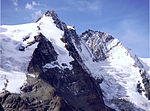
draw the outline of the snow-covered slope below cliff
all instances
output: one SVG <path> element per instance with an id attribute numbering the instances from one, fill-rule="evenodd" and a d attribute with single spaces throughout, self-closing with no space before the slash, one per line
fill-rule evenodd
<path id="1" fill-rule="evenodd" d="M 137 85 L 139 81 L 141 84 L 142 89 L 146 89 L 144 88 L 144 84 L 142 82 L 142 78 L 140 72 L 141 68 L 139 68 L 140 64 L 136 62 L 136 60 L 130 55 L 132 55 L 120 42 L 117 46 L 112 48 L 110 52 L 108 52 L 109 56 L 105 63 L 99 66 L 101 67 L 102 65 L 104 71 L 101 72 L 101 74 L 104 79 L 104 80 L 101 85 L 102 89 L 104 90 L 105 100 L 107 104 L 114 105 L 111 103 L 115 102 L 119 104 L 120 100 L 123 100 L 128 101 L 134 104 L 139 108 L 149 111 L 150 105 L 150 101 L 145 97 L 144 92 L 140 93 L 137 90 Z M 118 108 L 122 106 L 120 105 L 118 105 Z M 138 109 L 134 111 L 138 111 L 140 109 Z"/>
<path id="2" fill-rule="evenodd" d="M 0 63 L 1 61 L 0 66 L 0 91 L 1 93 L 2 89 L 5 89 L 11 92 L 16 93 L 20 93 L 19 87 L 20 88 L 26 81 L 26 77 L 25 72 L 26 74 L 27 70 L 28 63 L 31 58 L 33 51 L 36 47 L 36 43 L 34 46 L 30 47 L 25 51 L 19 51 L 19 47 L 24 44 L 23 43 L 22 41 L 24 37 L 28 36 L 33 33 L 36 29 L 36 25 L 35 23 L 32 23 L 28 24 L 19 25 L 9 26 L 5 26 L 7 25 L 0 26 Z"/>

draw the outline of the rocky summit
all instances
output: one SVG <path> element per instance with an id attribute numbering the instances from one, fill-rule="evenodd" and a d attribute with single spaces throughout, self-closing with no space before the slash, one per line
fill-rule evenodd
<path id="1" fill-rule="evenodd" d="M 34 23 L 12 26 L 1 26 L 0 39 L 2 43 L 0 46 L 1 55 L 0 76 L 0 111 L 150 111 L 150 81 L 149 77 L 150 75 L 143 61 L 139 58 L 129 49 L 124 47 L 119 40 L 103 32 L 90 30 L 90 29 L 84 32 L 80 35 L 77 34 L 74 26 L 67 26 L 67 24 L 61 21 L 58 16 L 54 11 L 48 11 L 43 15 Z"/>

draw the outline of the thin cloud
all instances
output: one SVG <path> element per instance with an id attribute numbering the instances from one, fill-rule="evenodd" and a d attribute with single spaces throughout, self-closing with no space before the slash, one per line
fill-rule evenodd
<path id="1" fill-rule="evenodd" d="M 78 1 L 77 0 L 76 5 L 80 10 L 86 10 L 86 9 L 95 11 L 95 10 L 99 9 L 99 7 L 98 2 L 94 2 L 84 1 Z"/>
<path id="2" fill-rule="evenodd" d="M 39 5 L 34 1 L 32 1 L 32 5 L 34 6 Z"/>
<path id="3" fill-rule="evenodd" d="M 93 1 L 79 0 L 68 0 L 67 2 L 70 6 L 75 8 L 76 9 L 80 11 L 95 11 L 99 10 L 100 12 L 101 6 L 101 5 L 99 1 L 97 0 L 98 1 Z"/>
<path id="4" fill-rule="evenodd" d="M 18 0 L 12 0 L 14 6 L 18 6 Z"/>
<path id="5" fill-rule="evenodd" d="M 29 3 L 28 2 L 26 3 L 25 8 L 27 9 L 32 13 L 31 16 L 33 20 L 37 20 L 42 14 L 42 11 L 38 9 L 40 8 L 36 6 L 40 6 L 40 3 L 33 1 Z"/>
<path id="6" fill-rule="evenodd" d="M 144 35 L 145 37 L 144 30 L 142 30 L 139 26 L 135 27 L 137 25 L 134 25 L 139 23 L 135 20 L 130 20 L 132 19 L 128 20 L 122 20 L 120 24 L 120 28 L 121 26 L 124 31 L 124 33 L 122 37 L 123 40 L 131 44 L 138 44 L 142 42 L 145 42 Z"/>
<path id="7" fill-rule="evenodd" d="M 31 10 L 33 8 L 32 4 L 27 3 L 25 7 L 27 9 Z"/>
<path id="8" fill-rule="evenodd" d="M 40 10 L 36 11 L 32 14 L 32 19 L 36 20 L 42 15 L 42 11 Z"/>
<path id="9" fill-rule="evenodd" d="M 147 54 L 149 49 L 148 45 L 148 41 L 147 41 L 148 39 L 146 38 L 148 34 L 149 33 L 146 33 L 144 29 L 141 29 L 143 28 L 135 24 L 139 24 L 138 21 L 130 19 L 128 20 L 124 20 L 120 22 L 120 26 L 118 27 L 123 28 L 121 29 L 125 31 L 124 32 L 121 37 L 120 39 L 121 39 L 124 44 L 125 42 L 125 45 L 129 47 L 134 51 L 135 51 L 137 55 L 142 55 L 140 54 L 144 52 L 146 53 L 147 51 Z"/>
<path id="10" fill-rule="evenodd" d="M 27 3 L 25 7 L 27 9 L 31 10 L 35 7 L 33 6 L 37 6 L 41 4 L 34 2 L 36 1 L 32 1 L 32 3 Z"/>

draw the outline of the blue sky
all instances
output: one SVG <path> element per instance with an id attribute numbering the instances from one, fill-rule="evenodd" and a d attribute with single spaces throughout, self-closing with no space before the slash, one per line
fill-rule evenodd
<path id="1" fill-rule="evenodd" d="M 76 29 L 78 34 L 80 34 L 86 30 L 89 29 L 101 31 L 110 34 L 114 37 L 119 39 L 124 45 L 124 46 L 128 47 L 132 49 L 134 53 L 141 57 L 150 57 L 150 53 L 149 40 L 149 0 L 1 0 L 1 24 L 9 25 L 18 24 L 22 24 L 31 22 L 35 22 L 37 19 L 39 17 L 48 10 L 54 10 L 58 14 L 59 18 L 63 21 L 68 25 L 74 25 Z"/>

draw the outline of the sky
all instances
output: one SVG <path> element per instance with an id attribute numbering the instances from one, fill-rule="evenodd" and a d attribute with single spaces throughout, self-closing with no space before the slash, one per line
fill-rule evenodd
<path id="1" fill-rule="evenodd" d="M 53 10 L 58 14 L 59 18 L 63 21 L 68 25 L 72 25 L 75 26 L 76 30 L 79 35 L 83 32 L 89 29 L 91 29 L 97 31 L 105 32 L 120 40 L 123 44 L 124 46 L 129 48 L 133 50 L 134 53 L 140 57 L 150 57 L 150 52 L 149 25 L 149 0 L 1 0 L 1 24 L 4 25 L 10 25 L 23 24 L 27 23 L 34 22 L 43 14 L 48 10 Z"/>

